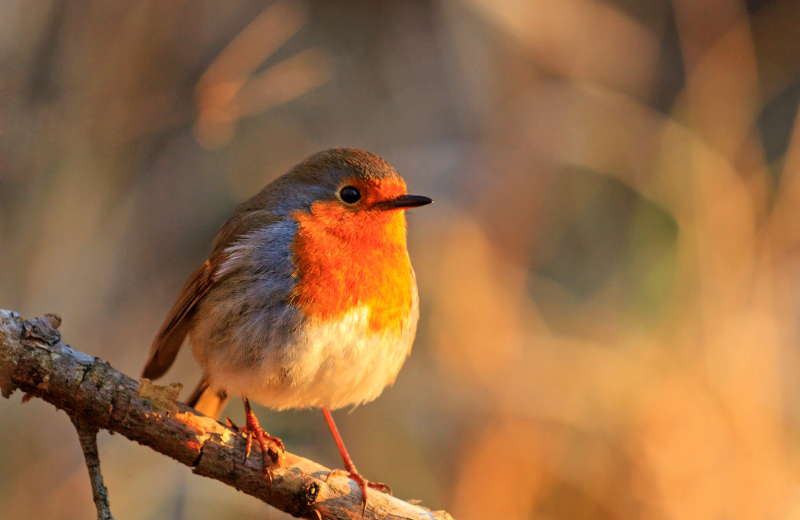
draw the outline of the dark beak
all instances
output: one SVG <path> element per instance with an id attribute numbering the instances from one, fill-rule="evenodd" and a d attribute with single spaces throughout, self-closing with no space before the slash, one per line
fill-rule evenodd
<path id="1" fill-rule="evenodd" d="M 423 206 L 431 203 L 434 201 L 428 197 L 412 195 L 403 195 L 394 199 L 378 203 L 377 206 L 381 209 L 385 210 L 408 209 Z"/>

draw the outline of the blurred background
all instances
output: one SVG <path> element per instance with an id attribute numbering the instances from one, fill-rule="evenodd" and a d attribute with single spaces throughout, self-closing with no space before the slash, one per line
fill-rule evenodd
<path id="1" fill-rule="evenodd" d="M 136 378 L 162 319 L 189 274 L 206 258 L 213 235 L 237 204 L 314 151 L 336 146 L 362 147 L 386 158 L 406 178 L 411 192 L 431 196 L 437 204 L 409 213 L 410 252 L 420 283 L 421 321 L 414 349 L 395 385 L 374 403 L 334 414 L 356 465 L 367 478 L 390 484 L 398 496 L 469 519 L 800 519 L 800 132 L 796 123 L 800 93 L 800 1 L 574 0 L 308 1 L 118 1 L 6 0 L 0 2 L 0 306 L 32 316 L 61 313 L 65 341 Z M 0 402 L 0 516 L 5 519 L 85 519 L 96 515 L 76 434 L 66 415 L 35 399 L 22 407 L 20 393 Z M 119 519 L 278 519 L 286 515 L 119 436 L 100 435 L 100 454 L 114 514 Z M 336 468 L 341 462 L 320 411 L 276 412 L 258 408 L 260 422 L 295 452 Z M 182 381 L 187 395 L 200 373 L 187 348 L 163 382 Z M 241 424 L 244 412 L 236 399 L 224 413 Z"/>

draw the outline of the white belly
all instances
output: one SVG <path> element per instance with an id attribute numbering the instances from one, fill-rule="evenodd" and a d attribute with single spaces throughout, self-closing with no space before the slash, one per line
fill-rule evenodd
<path id="1" fill-rule="evenodd" d="M 282 347 L 279 355 L 262 345 L 267 354 L 251 366 L 230 374 L 230 364 L 226 359 L 212 360 L 205 367 L 211 384 L 224 388 L 229 394 L 245 396 L 263 405 L 276 409 L 316 407 L 338 408 L 365 403 L 378 397 L 384 388 L 393 382 L 410 351 L 415 332 L 418 312 L 415 298 L 414 305 L 400 333 L 394 332 L 377 333 L 370 330 L 368 309 L 364 307 L 351 311 L 340 320 L 322 323 L 306 323 L 294 337 L 291 344 Z"/>

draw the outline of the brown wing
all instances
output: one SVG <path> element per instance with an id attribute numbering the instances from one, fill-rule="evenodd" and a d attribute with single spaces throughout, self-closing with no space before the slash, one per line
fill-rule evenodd
<path id="1" fill-rule="evenodd" d="M 190 317 L 196 303 L 206 294 L 213 284 L 213 270 L 210 260 L 208 260 L 193 273 L 179 294 L 154 340 L 151 347 L 149 357 L 141 376 L 152 380 L 163 376 L 173 363 L 189 331 L 191 323 Z"/>
<path id="2" fill-rule="evenodd" d="M 266 211 L 253 208 L 253 202 L 260 194 L 241 205 L 223 226 L 214 241 L 212 256 L 192 274 L 173 305 L 152 344 L 149 357 L 142 374 L 143 377 L 153 380 L 163 376 L 173 363 L 191 327 L 195 306 L 213 286 L 215 281 L 214 274 L 225 258 L 224 250 L 236 240 L 254 229 L 272 224 L 280 220 L 277 216 Z"/>

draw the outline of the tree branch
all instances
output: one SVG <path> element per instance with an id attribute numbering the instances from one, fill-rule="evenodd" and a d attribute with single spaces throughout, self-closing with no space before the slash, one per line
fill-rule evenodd
<path id="1" fill-rule="evenodd" d="M 98 431 L 95 427 L 89 426 L 71 417 L 73 424 L 76 428 L 84 455 L 89 475 L 92 488 L 93 498 L 98 513 L 97 520 L 114 520 L 110 510 L 108 495 L 108 491 L 104 484 L 103 478 L 100 468 L 100 462 L 96 438 Z"/>
<path id="2" fill-rule="evenodd" d="M 244 435 L 213 420 L 176 401 L 180 385 L 157 386 L 144 379 L 138 382 L 112 368 L 108 363 L 74 350 L 62 342 L 57 329 L 61 319 L 52 315 L 25 321 L 14 312 L 0 310 L 0 389 L 6 398 L 17 388 L 65 410 L 76 425 L 89 469 L 99 518 L 111 518 L 96 451 L 95 432 L 101 429 L 117 432 L 193 468 L 193 473 L 218 480 L 297 517 L 311 519 L 362 519 L 361 493 L 356 483 L 345 477 L 332 477 L 328 483 L 325 478 L 330 470 L 314 462 L 286 452 L 286 466 L 274 469 L 274 481 L 270 487 L 261 472 L 261 453 L 256 442 L 250 457 L 246 461 Z M 450 520 L 450 515 L 443 511 L 433 512 L 370 489 L 365 519 Z"/>

